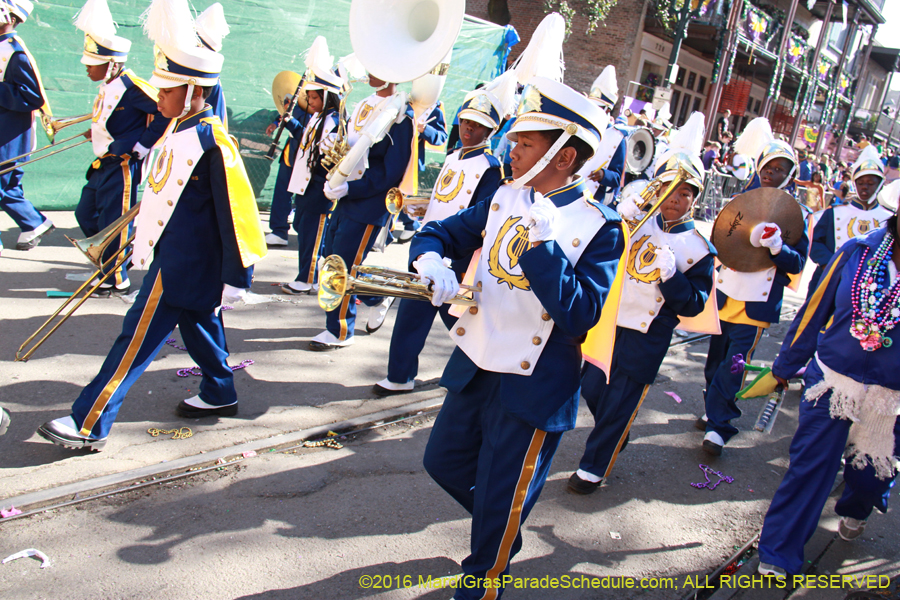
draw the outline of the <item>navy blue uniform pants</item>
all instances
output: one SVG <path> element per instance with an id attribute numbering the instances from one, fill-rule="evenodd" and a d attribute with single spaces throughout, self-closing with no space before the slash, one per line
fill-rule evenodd
<path id="1" fill-rule="evenodd" d="M 790 574 L 802 573 L 804 546 L 814 533 L 841 463 L 851 422 L 830 418 L 830 391 L 816 402 L 801 401 L 799 409 L 799 423 L 790 448 L 790 465 L 769 507 L 761 533 L 759 548 L 761 561 L 782 567 Z M 871 465 L 858 470 L 849 463 L 844 467 L 845 489 L 834 510 L 839 516 L 865 520 L 876 507 L 882 513 L 886 511 L 891 488 L 895 478 L 878 479 Z M 894 426 L 895 454 L 900 453 L 900 418 Z"/>
<path id="2" fill-rule="evenodd" d="M 323 245 L 328 224 L 328 213 L 323 214 L 309 203 L 301 201 L 304 197 L 297 195 L 293 223 L 293 228 L 298 236 L 298 259 L 299 263 L 298 274 L 294 281 L 312 284 L 316 282 L 318 260 Z"/>
<path id="3" fill-rule="evenodd" d="M 137 190 L 141 177 L 140 162 L 132 164 L 127 160 L 122 160 L 119 156 L 102 159 L 100 168 L 92 170 L 89 180 L 82 190 L 81 198 L 75 210 L 76 219 L 85 236 L 89 237 L 98 233 L 112 223 L 133 206 L 137 199 Z M 115 241 L 111 243 L 103 256 L 104 262 L 113 256 L 128 239 L 131 227 L 123 230 Z M 114 280 L 106 281 L 121 286 L 127 281 L 127 271 L 120 267 L 114 275 Z"/>
<path id="4" fill-rule="evenodd" d="M 500 403 L 500 373 L 479 370 L 461 392 L 448 394 L 433 427 L 424 455 L 424 466 L 431 477 L 472 515 L 471 554 L 462 561 L 464 576 L 454 596 L 455 600 L 493 599 L 501 597 L 502 590 L 475 584 L 476 578 L 496 580 L 508 573 L 510 560 L 522 546 L 521 527 L 540 495 L 562 435 L 535 429 L 507 412 Z"/>
<path id="5" fill-rule="evenodd" d="M 360 223 L 346 217 L 339 207 L 331 214 L 330 222 L 326 232 L 324 252 L 325 256 L 336 254 L 342 258 L 349 269 L 362 263 L 373 245 L 380 227 L 375 225 Z M 357 310 L 354 296 L 346 295 L 337 309 L 326 313 L 326 329 L 341 341 L 353 337 Z M 384 298 L 365 297 L 361 296 L 360 300 L 371 307 L 377 304 Z"/>
<path id="6" fill-rule="evenodd" d="M 582 394 L 594 418 L 595 425 L 588 437 L 585 450 L 578 468 L 604 479 L 608 477 L 623 446 L 640 407 L 645 398 L 650 386 L 632 379 L 617 367 L 617 355 L 614 351 L 610 378 L 608 384 L 602 370 L 594 365 L 586 362 L 582 370 Z"/>
<path id="7" fill-rule="evenodd" d="M 445 304 L 439 308 L 426 301 L 409 299 L 400 299 L 398 311 L 392 334 L 389 356 L 388 371 L 388 381 L 395 383 L 407 383 L 415 379 L 418 369 L 418 357 L 423 349 L 435 317 L 439 314 L 448 331 L 458 319 L 449 314 L 451 305 Z"/>
<path id="8" fill-rule="evenodd" d="M 270 210 L 269 225 L 271 232 L 286 240 L 288 239 L 289 225 L 288 220 L 293 202 L 293 194 L 287 191 L 292 171 L 292 167 L 286 165 L 283 157 L 279 162 L 279 169 L 276 178 Z"/>
<path id="9" fill-rule="evenodd" d="M 72 416 L 84 435 L 100 438 L 107 437 L 127 392 L 152 361 L 174 328 L 178 326 L 187 351 L 203 373 L 200 385 L 200 399 L 209 404 L 223 406 L 233 404 L 237 401 L 232 372 L 227 363 L 228 354 L 221 311 L 216 309 L 201 311 L 182 309 L 166 304 L 160 271 L 151 264 L 135 302 L 125 315 L 121 334 L 117 338 L 97 376 L 85 387 L 72 407 Z"/>
<path id="10" fill-rule="evenodd" d="M 37 228 L 46 220 L 45 216 L 41 213 L 25 198 L 21 183 L 23 171 L 20 167 L 0 176 L 0 207 L 11 217 L 22 232 L 29 232 Z M 8 168 L 12 163 L 0 164 L 0 169 Z"/>
<path id="11" fill-rule="evenodd" d="M 731 424 L 731 420 L 741 417 L 741 411 L 737 406 L 736 395 L 743 386 L 745 373 L 731 373 L 733 356 L 741 354 L 746 362 L 751 362 L 754 351 L 765 329 L 757 326 L 731 323 L 723 321 L 721 325 L 722 333 L 711 337 L 704 373 L 706 381 L 705 404 L 708 420 L 706 432 L 716 431 L 725 442 L 738 433 L 738 429 Z"/>

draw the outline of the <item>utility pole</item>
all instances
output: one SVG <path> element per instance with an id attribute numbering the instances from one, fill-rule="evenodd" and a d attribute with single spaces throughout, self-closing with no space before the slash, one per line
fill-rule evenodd
<path id="1" fill-rule="evenodd" d="M 812 61 L 810 68 L 812 77 L 809 81 L 809 85 L 818 86 L 817 75 L 818 63 L 825 38 L 830 27 L 831 18 L 835 4 L 835 0 L 830 0 L 828 3 L 815 49 Z M 797 109 L 789 143 L 793 146 L 797 138 L 802 121 L 804 117 L 800 112 L 801 107 L 797 107 Z M 802 98 L 800 100 L 802 105 Z"/>

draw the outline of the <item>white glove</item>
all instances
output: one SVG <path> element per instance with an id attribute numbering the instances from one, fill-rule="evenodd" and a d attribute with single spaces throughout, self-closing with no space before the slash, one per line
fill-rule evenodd
<path id="1" fill-rule="evenodd" d="M 431 302 L 434 306 L 439 307 L 452 298 L 459 292 L 459 285 L 455 273 L 448 267 L 449 259 L 442 259 L 436 252 L 428 252 L 412 263 L 423 282 L 431 282 L 433 294 Z"/>
<path id="2" fill-rule="evenodd" d="M 763 247 L 768 248 L 771 254 L 775 255 L 779 254 L 782 248 L 783 244 L 780 227 L 774 223 L 769 222 L 757 224 L 750 233 L 750 243 L 755 247 Z"/>
<path id="3" fill-rule="evenodd" d="M 656 263 L 660 271 L 660 279 L 664 282 L 670 279 L 677 271 L 675 254 L 667 244 L 658 249 L 656 256 Z"/>
<path id="4" fill-rule="evenodd" d="M 323 191 L 325 196 L 332 201 L 336 201 L 346 196 L 349 190 L 347 181 L 333 189 L 327 180 L 323 189 Z"/>
<path id="5" fill-rule="evenodd" d="M 234 287 L 228 284 L 223 285 L 222 304 L 227 304 L 232 305 L 244 299 L 244 298 L 247 293 L 248 289 Z"/>
<path id="6" fill-rule="evenodd" d="M 326 154 L 332 149 L 337 138 L 337 133 L 330 133 L 323 136 L 320 142 L 319 147 L 321 153 Z"/>
<path id="7" fill-rule="evenodd" d="M 132 152 L 137 156 L 139 160 L 143 160 L 147 156 L 149 149 L 145 147 L 138 141 L 133 148 Z"/>
<path id="8" fill-rule="evenodd" d="M 555 235 L 554 225 L 560 217 L 560 211 L 553 202 L 547 199 L 539 193 L 535 191 L 535 200 L 531 208 L 530 217 L 533 222 L 529 231 L 529 239 L 532 243 L 554 239 Z"/>
<path id="9" fill-rule="evenodd" d="M 638 219 L 642 216 L 642 212 L 637 204 L 636 200 L 641 199 L 639 195 L 632 195 L 630 194 L 622 198 L 619 202 L 616 209 L 620 216 L 625 220 L 634 220 Z"/>

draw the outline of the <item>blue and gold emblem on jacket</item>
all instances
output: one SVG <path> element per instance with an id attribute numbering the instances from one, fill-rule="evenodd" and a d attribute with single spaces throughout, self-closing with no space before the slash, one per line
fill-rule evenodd
<path id="1" fill-rule="evenodd" d="M 656 268 L 650 269 L 656 260 L 658 247 L 651 242 L 647 243 L 651 236 L 649 235 L 644 235 L 632 244 L 628 254 L 627 272 L 632 280 L 648 284 L 660 280 L 660 268 Z"/>
<path id="2" fill-rule="evenodd" d="M 518 222 L 522 220 L 521 216 L 514 217 L 510 216 L 500 228 L 488 256 L 489 273 L 497 279 L 497 284 L 507 284 L 510 290 L 517 288 L 524 291 L 530 291 L 530 284 L 518 265 L 519 258 L 530 246 L 528 228 Z M 505 247 L 505 252 L 501 250 Z"/>
<path id="3" fill-rule="evenodd" d="M 465 172 L 461 170 L 455 171 L 451 169 L 447 169 L 446 173 L 439 179 L 433 198 L 439 202 L 447 203 L 453 200 L 459 193 L 462 189 L 465 177 Z M 452 185 L 454 180 L 456 180 L 456 184 Z"/>

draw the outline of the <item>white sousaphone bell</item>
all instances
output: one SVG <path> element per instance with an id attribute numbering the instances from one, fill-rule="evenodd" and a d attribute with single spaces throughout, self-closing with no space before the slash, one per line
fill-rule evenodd
<path id="1" fill-rule="evenodd" d="M 465 0 L 352 0 L 349 27 L 351 44 L 355 54 L 369 73 L 377 78 L 390 83 L 413 82 L 411 94 L 398 92 L 380 104 L 361 132 L 359 139 L 342 158 L 328 176 L 329 185 L 336 187 L 344 183 L 371 146 L 380 141 L 408 104 L 412 106 L 417 120 L 437 103 L 444 84 L 451 51 L 460 31 L 465 13 Z"/>

